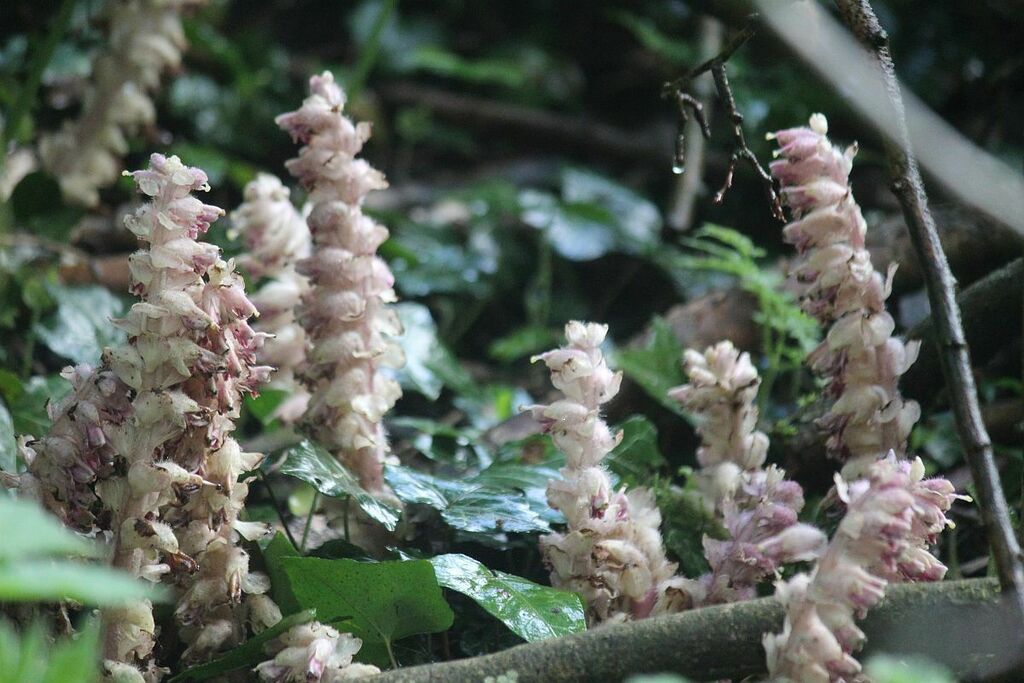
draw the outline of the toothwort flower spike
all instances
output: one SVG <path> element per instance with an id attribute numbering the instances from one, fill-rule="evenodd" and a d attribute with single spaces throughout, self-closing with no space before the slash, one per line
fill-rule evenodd
<path id="1" fill-rule="evenodd" d="M 826 539 L 821 531 L 809 525 L 798 523 L 798 515 L 804 504 L 802 489 L 797 483 L 785 479 L 785 472 L 774 466 L 763 468 L 768 446 L 768 437 L 756 429 L 758 415 L 755 403 L 760 380 L 748 354 L 739 352 L 729 341 L 723 341 L 700 353 L 691 349 L 684 353 L 684 363 L 690 382 L 669 391 L 669 395 L 697 417 L 702 444 L 698 450 L 699 480 L 709 500 L 728 532 L 728 538 L 721 540 L 705 537 L 704 547 L 711 571 L 700 579 L 702 590 L 696 597 L 697 604 L 713 604 L 753 598 L 759 583 L 779 572 L 784 564 L 816 558 L 824 548 Z"/>
<path id="2" fill-rule="evenodd" d="M 383 175 L 364 160 L 355 158 L 370 135 L 369 123 L 355 124 L 342 114 L 346 98 L 329 72 L 310 78 L 310 95 L 298 110 L 276 117 L 277 124 L 305 146 L 285 166 L 308 189 L 313 206 L 308 221 L 315 248 L 312 255 L 298 263 L 298 272 L 310 278 L 312 288 L 299 309 L 298 317 L 312 344 L 304 376 L 312 393 L 305 419 L 317 440 L 336 451 L 341 460 L 355 472 L 366 490 L 380 494 L 386 493 L 382 466 L 390 450 L 382 419 L 401 395 L 399 384 L 381 370 L 404 365 L 402 350 L 391 338 L 401 333 L 400 321 L 388 304 L 396 300 L 393 274 L 376 252 L 388 236 L 388 230 L 363 214 L 362 204 L 367 192 L 388 186 Z"/>
<path id="3" fill-rule="evenodd" d="M 613 434 L 600 415 L 600 407 L 618 393 L 622 373 L 613 373 L 606 364 L 599 347 L 607 333 L 607 326 L 572 321 L 565 326 L 567 346 L 532 358 L 544 361 L 550 370 L 552 383 L 565 397 L 549 405 L 531 406 L 530 411 L 543 425 L 567 460 L 560 480 L 549 481 L 548 503 L 567 518 L 567 530 L 541 538 L 541 555 L 551 572 L 553 585 L 580 593 L 584 599 L 590 624 L 642 618 L 653 613 L 682 608 L 691 587 L 682 580 L 672 581 L 676 566 L 667 561 L 658 527 L 661 519 L 650 492 L 640 489 L 629 492 L 612 490 L 609 476 L 601 461 L 621 441 L 621 432 Z"/>
<path id="4" fill-rule="evenodd" d="M 43 137 L 40 143 L 40 154 L 44 167 L 59 180 L 65 199 L 91 208 L 99 203 L 98 190 L 114 183 L 120 175 L 122 158 L 128 151 L 127 136 L 137 134 L 138 129 L 155 124 L 155 108 L 150 94 L 158 89 L 162 73 L 179 68 L 186 42 L 180 14 L 186 9 L 204 4 L 206 0 L 130 0 L 108 3 L 108 46 L 95 61 L 92 68 L 93 77 L 85 94 L 81 114 L 77 119 L 67 122 L 59 132 Z"/>
<path id="5" fill-rule="evenodd" d="M 296 422 L 306 412 L 310 394 L 296 376 L 306 360 L 308 342 L 305 331 L 296 319 L 295 310 L 310 288 L 308 278 L 298 273 L 295 266 L 298 260 L 308 258 L 311 252 L 311 237 L 305 220 L 290 201 L 288 191 L 274 175 L 260 174 L 247 184 L 244 191 L 244 202 L 231 215 L 233 235 L 242 235 L 247 252 L 238 259 L 239 266 L 254 279 L 269 278 L 251 298 L 261 317 L 254 327 L 258 332 L 269 335 L 259 354 L 259 361 L 276 369 L 267 387 L 286 392 L 287 398 L 275 409 L 274 416 L 289 424 Z"/>
<path id="6" fill-rule="evenodd" d="M 822 114 L 813 115 L 809 127 L 784 130 L 769 136 L 779 141 L 778 160 L 771 164 L 771 171 L 782 187 L 782 194 L 795 219 L 784 228 L 784 239 L 795 246 L 801 258 L 792 274 L 803 286 L 802 309 L 829 329 L 825 340 L 808 358 L 813 368 L 828 380 L 828 393 L 837 400 L 820 422 L 828 433 L 827 446 L 830 454 L 847 462 L 843 476 L 852 480 L 863 474 L 872 462 L 893 449 L 899 457 L 905 456 L 907 437 L 921 414 L 917 403 L 903 399 L 897 387 L 898 379 L 916 359 L 920 342 L 905 343 L 891 336 L 896 325 L 884 306 L 896 267 L 891 265 L 885 277 L 874 270 L 865 243 L 866 223 L 847 183 L 856 147 L 839 150 L 827 138 L 827 121 Z"/>
<path id="7" fill-rule="evenodd" d="M 787 582 L 778 582 L 776 594 L 787 610 L 782 633 L 764 636 L 770 680 L 797 683 L 821 683 L 856 680 L 862 668 L 852 655 L 863 644 L 864 635 L 855 622 L 882 598 L 887 582 L 904 576 L 909 562 L 928 579 L 940 580 L 947 569 L 922 548 L 946 526 L 952 526 L 945 516 L 956 496 L 944 480 L 923 481 L 921 462 L 897 461 L 894 454 L 873 464 L 868 469 L 867 478 L 848 484 L 837 474 L 836 487 L 848 510 L 830 544 L 811 575 L 799 574 Z"/>

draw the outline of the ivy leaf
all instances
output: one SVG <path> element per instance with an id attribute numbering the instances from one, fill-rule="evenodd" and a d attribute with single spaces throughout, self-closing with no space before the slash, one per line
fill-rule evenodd
<path id="1" fill-rule="evenodd" d="M 382 524 L 390 531 L 394 531 L 400 515 L 396 509 L 367 493 L 359 484 L 354 475 L 322 447 L 308 440 L 304 441 L 290 448 L 285 451 L 285 460 L 280 470 L 284 474 L 295 477 L 310 484 L 323 494 L 332 497 L 351 497 L 368 516 Z"/>
<path id="2" fill-rule="evenodd" d="M 491 488 L 521 492 L 530 508 L 548 524 L 565 522 L 563 515 L 551 507 L 547 500 L 548 481 L 561 479 L 557 464 L 547 462 L 534 464 L 515 462 L 496 462 L 476 476 L 473 481 Z"/>
<path id="3" fill-rule="evenodd" d="M 656 426 L 644 416 L 634 415 L 617 426 L 623 433 L 622 441 L 609 455 L 606 462 L 610 470 L 616 474 L 625 485 L 636 486 L 648 480 L 658 469 L 667 463 L 658 446 L 658 435 Z"/>
<path id="4" fill-rule="evenodd" d="M 636 382 L 646 393 L 663 406 L 688 420 L 690 419 L 677 402 L 670 399 L 667 394 L 670 389 L 686 382 L 681 366 L 683 349 L 666 321 L 658 316 L 651 323 L 649 337 L 644 345 L 639 347 L 618 349 L 614 355 L 615 364 L 632 380 Z"/>
<path id="5" fill-rule="evenodd" d="M 170 678 L 168 683 L 188 683 L 209 680 L 240 669 L 249 668 L 267 658 L 264 646 L 294 626 L 307 623 L 315 619 L 317 610 L 311 609 L 301 611 L 284 617 L 278 623 L 213 661 L 188 669 Z"/>
<path id="6" fill-rule="evenodd" d="M 0 471 L 11 473 L 17 472 L 17 449 L 13 421 L 9 412 L 4 404 L 0 401 Z"/>
<path id="7" fill-rule="evenodd" d="M 249 412 L 265 427 L 272 424 L 276 419 L 274 413 L 277 409 L 290 395 L 288 391 L 281 389 L 262 389 L 258 396 L 248 395 L 244 398 L 244 403 Z"/>
<path id="8" fill-rule="evenodd" d="M 530 642 L 586 631 L 585 611 L 578 594 L 540 585 L 513 575 L 491 570 L 474 559 L 462 554 L 447 554 L 434 557 L 429 560 L 434 567 L 438 582 L 443 586 L 468 596 L 522 638 Z"/>
<path id="9" fill-rule="evenodd" d="M 406 503 L 427 505 L 439 511 L 443 519 L 453 528 L 468 532 L 480 533 L 493 531 L 519 533 L 550 530 L 548 524 L 533 510 L 523 495 L 486 485 L 474 480 L 451 480 L 399 466 L 388 466 L 385 470 L 385 478 L 399 499 Z"/>
<path id="10" fill-rule="evenodd" d="M 283 569 L 282 560 L 286 557 L 298 557 L 302 554 L 296 549 L 282 532 L 278 531 L 262 550 L 262 559 L 268 575 L 271 580 L 271 596 L 284 614 L 291 614 L 301 610 L 298 602 L 290 588 L 287 576 Z"/>
<path id="11" fill-rule="evenodd" d="M 112 324 L 111 320 L 120 316 L 124 310 L 124 302 L 103 287 L 96 285 L 69 287 L 51 284 L 46 288 L 57 304 L 57 308 L 34 326 L 33 331 L 39 340 L 57 355 L 76 363 L 96 364 L 99 360 L 104 347 L 117 345 L 125 339 L 124 332 Z"/>
<path id="12" fill-rule="evenodd" d="M 444 598 L 431 563 L 423 560 L 366 563 L 345 559 L 329 560 L 310 557 L 282 557 L 280 562 L 291 590 L 302 609 L 316 609 L 321 621 L 328 623 L 347 620 L 340 628 L 348 631 L 368 644 L 382 644 L 390 652 L 393 641 L 412 635 L 446 631 L 453 623 L 454 615 Z M 356 658 L 373 657 L 374 647 L 362 649 Z"/>

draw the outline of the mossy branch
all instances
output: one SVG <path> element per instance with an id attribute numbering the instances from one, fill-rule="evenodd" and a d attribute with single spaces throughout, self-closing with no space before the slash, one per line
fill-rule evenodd
<path id="1" fill-rule="evenodd" d="M 521 645 L 498 653 L 473 658 L 389 671 L 371 680 L 378 683 L 459 682 L 494 680 L 515 671 L 515 683 L 560 683 L 621 680 L 635 673 L 675 671 L 694 680 L 738 679 L 765 674 L 761 634 L 780 630 L 784 611 L 773 598 L 764 598 L 623 624 L 604 626 L 578 635 Z M 1020 658 L 1024 633 L 1014 621 L 1014 611 L 1003 609 L 997 582 L 990 578 L 923 584 L 891 585 L 887 596 L 863 623 L 871 651 L 920 653 L 952 668 L 960 680 L 992 680 L 1022 673 Z"/>

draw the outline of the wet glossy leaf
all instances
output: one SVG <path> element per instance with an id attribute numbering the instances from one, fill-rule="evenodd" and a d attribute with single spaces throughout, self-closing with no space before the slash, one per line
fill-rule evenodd
<path id="1" fill-rule="evenodd" d="M 34 332 L 40 341 L 56 354 L 77 364 L 82 363 L 97 364 L 105 346 L 116 346 L 125 339 L 125 333 L 113 325 L 110 320 L 121 316 L 124 311 L 124 302 L 101 286 L 66 287 L 58 285 L 49 285 L 48 290 L 58 308 L 34 326 Z"/>
<path id="2" fill-rule="evenodd" d="M 169 679 L 167 683 L 187 683 L 213 679 L 243 668 L 249 669 L 268 658 L 264 648 L 267 644 L 294 626 L 307 623 L 315 619 L 316 609 L 308 609 L 286 616 L 270 628 L 250 638 L 246 642 L 213 661 L 186 670 Z"/>
<path id="3" fill-rule="evenodd" d="M 492 571 L 474 559 L 462 554 L 445 554 L 430 559 L 441 585 L 470 597 L 488 612 L 503 622 L 512 631 L 529 642 L 585 631 L 586 623 L 582 601 L 577 594 L 540 585 L 519 577 L 499 571 Z"/>
<path id="4" fill-rule="evenodd" d="M 506 489 L 499 489 L 473 479 L 451 480 L 399 466 L 387 466 L 385 472 L 385 478 L 400 500 L 406 503 L 427 505 L 439 511 L 443 519 L 452 527 L 467 532 L 507 532 L 522 533 L 550 530 L 548 524 L 532 508 L 528 500 L 522 495 Z"/>
<path id="5" fill-rule="evenodd" d="M 285 460 L 280 470 L 284 474 L 296 477 L 312 485 L 323 494 L 332 497 L 341 497 L 350 496 L 369 517 L 379 522 L 389 530 L 394 530 L 399 517 L 398 511 L 365 491 L 359 484 L 355 476 L 327 451 L 318 445 L 307 440 L 285 451 Z"/>

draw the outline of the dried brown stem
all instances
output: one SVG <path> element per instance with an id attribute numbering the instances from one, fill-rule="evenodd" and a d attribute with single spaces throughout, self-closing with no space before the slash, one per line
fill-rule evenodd
<path id="1" fill-rule="evenodd" d="M 955 295 L 956 285 L 940 243 L 916 161 L 912 153 L 901 92 L 886 34 L 875 14 L 869 0 L 835 0 L 844 22 L 876 59 L 880 69 L 898 136 L 886 143 L 893 190 L 899 200 L 914 248 L 918 254 L 924 274 L 940 353 L 940 358 L 959 434 L 977 491 L 978 500 L 993 551 L 996 566 L 1002 589 L 1014 592 L 1018 607 L 1024 615 L 1024 567 L 1019 546 L 1012 527 L 989 436 L 982 420 L 968 349 Z"/>

